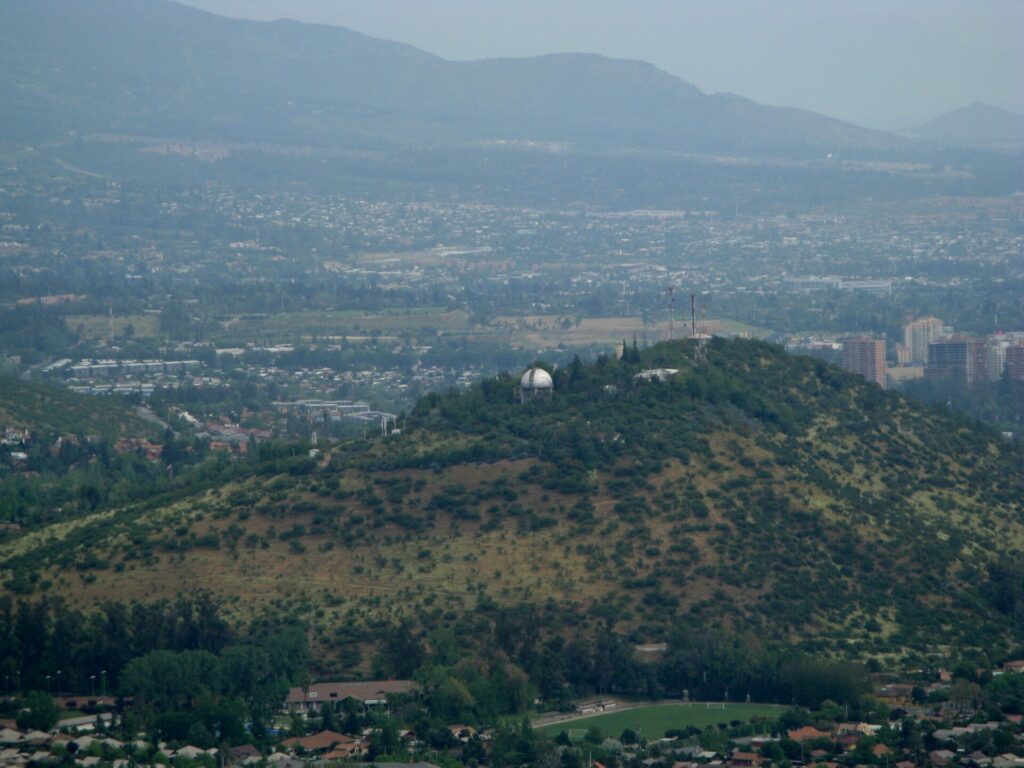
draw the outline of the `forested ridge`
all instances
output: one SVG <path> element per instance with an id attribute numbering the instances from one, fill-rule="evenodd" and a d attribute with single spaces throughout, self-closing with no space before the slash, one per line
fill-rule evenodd
<path id="1" fill-rule="evenodd" d="M 273 449 L 218 479 L 144 502 L 107 508 L 17 537 L 0 548 L 5 585 L 31 601 L 60 598 L 85 609 L 105 600 L 146 604 L 200 588 L 216 596 L 229 623 L 242 627 L 263 611 L 306 623 L 317 669 L 403 674 L 380 653 L 384 635 L 399 625 L 429 650 L 428 635 L 460 627 L 483 644 L 501 621 L 526 626 L 495 635 L 504 644 L 529 635 L 531 651 L 509 650 L 535 676 L 542 643 L 583 637 L 597 649 L 606 635 L 623 644 L 659 641 L 723 648 L 723 638 L 755 637 L 765 656 L 756 668 L 779 669 L 770 649 L 787 645 L 799 653 L 882 664 L 934 660 L 950 652 L 990 660 L 1024 640 L 1024 577 L 1018 567 L 1024 546 L 1024 455 L 995 432 L 936 408 L 923 408 L 839 370 L 759 342 L 712 340 L 699 364 L 692 341 L 666 343 L 585 365 L 576 361 L 555 371 L 552 400 L 517 403 L 518 376 L 499 376 L 465 390 L 427 396 L 407 415 L 401 436 L 344 443 L 317 459 Z M 637 375 L 652 368 L 677 369 L 661 379 Z M 650 685 L 634 680 L 603 683 L 634 688 Z"/>

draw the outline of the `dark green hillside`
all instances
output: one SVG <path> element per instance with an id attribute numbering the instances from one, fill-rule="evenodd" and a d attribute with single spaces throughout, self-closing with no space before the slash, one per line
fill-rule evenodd
<path id="1" fill-rule="evenodd" d="M 18 381 L 12 378 L 0 377 L 0 427 L 25 429 L 48 436 L 52 434 L 77 435 L 96 435 L 108 440 L 126 436 L 155 438 L 161 434 L 160 427 L 141 418 L 123 399 L 85 396 L 60 388 Z"/>
<path id="2" fill-rule="evenodd" d="M 427 629 L 452 625 L 468 614 L 495 618 L 536 605 L 535 631 L 578 633 L 612 627 L 636 642 L 738 631 L 809 651 L 862 658 L 999 651 L 1024 640 L 1024 580 L 1018 567 L 1024 548 L 1024 456 L 989 430 L 913 404 L 841 371 L 758 342 L 715 340 L 707 348 L 707 362 L 695 366 L 693 342 L 678 342 L 554 371 L 555 392 L 551 402 L 516 403 L 517 378 L 502 375 L 463 392 L 426 396 L 409 416 L 402 436 L 346 444 L 321 459 L 262 457 L 251 476 L 194 496 L 111 509 L 33 534 L 0 548 L 4 577 L 88 606 L 106 598 L 152 600 L 201 586 L 223 597 L 240 621 L 267 607 L 310 620 L 321 658 L 359 659 L 357 649 L 381 627 L 406 618 Z M 645 381 L 636 374 L 656 366 L 679 370 L 664 381 Z"/>
<path id="3" fill-rule="evenodd" d="M 610 498 L 615 523 L 630 527 L 631 538 L 651 544 L 645 568 L 624 567 L 637 576 L 623 583 L 649 588 L 643 600 L 675 607 L 691 586 L 708 576 L 739 591 L 718 596 L 725 604 L 701 606 L 712 615 L 733 613 L 734 601 L 748 620 L 798 632 L 815 615 L 828 624 L 845 625 L 856 615 L 865 627 L 883 633 L 893 626 L 941 623 L 941 613 L 974 601 L 962 589 L 994 590 L 984 554 L 1019 563 L 1024 543 L 1024 456 L 990 432 L 937 411 L 926 411 L 836 369 L 785 355 L 781 350 L 753 342 L 716 340 L 709 348 L 709 364 L 695 368 L 687 344 L 660 345 L 635 361 L 571 367 L 555 372 L 556 396 L 552 402 L 520 406 L 513 401 L 514 380 L 489 381 L 468 394 L 423 399 L 410 421 L 436 439 L 446 434 L 458 447 L 420 453 L 392 451 L 387 456 L 396 466 L 530 457 L 542 460 L 524 477 L 552 491 Z M 680 367 L 682 372 L 663 383 L 637 383 L 635 371 L 656 366 Z M 610 521 L 573 510 L 567 515 L 580 532 L 593 532 Z M 652 521 L 675 521 L 667 541 L 654 541 Z M 713 553 L 692 564 L 694 539 L 703 539 Z M 923 639 L 912 631 L 894 634 L 905 644 Z M 468 446 L 460 445 L 466 433 L 480 437 Z M 977 630 L 964 624 L 962 642 Z M 988 614 L 997 623 L 1014 618 Z M 1018 594 L 1017 619 L 1024 604 Z M 667 479 L 681 467 L 682 477 Z"/>

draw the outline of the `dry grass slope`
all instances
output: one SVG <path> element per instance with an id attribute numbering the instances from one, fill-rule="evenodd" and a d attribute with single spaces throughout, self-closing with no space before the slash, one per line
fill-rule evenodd
<path id="1" fill-rule="evenodd" d="M 657 638 L 680 616 L 706 626 L 743 627 L 838 654 L 877 655 L 904 646 L 970 645 L 1019 638 L 1021 630 L 985 602 L 988 562 L 1019 555 L 1024 543 L 1024 514 L 1009 471 L 1022 460 L 985 433 L 980 436 L 834 371 L 772 353 L 749 356 L 770 348 L 750 343 L 742 350 L 723 345 L 711 362 L 737 381 L 734 397 L 701 390 L 683 345 L 672 351 L 683 371 L 675 382 L 632 386 L 632 374 L 618 363 L 555 377 L 561 402 L 524 408 L 513 404 L 510 389 L 500 380 L 461 395 L 424 400 L 401 439 L 340 446 L 323 465 L 294 465 L 160 506 L 123 507 L 0 545 L 0 561 L 6 569 L 37 568 L 47 589 L 85 607 L 103 599 L 150 600 L 200 588 L 220 595 L 241 620 L 269 608 L 307 618 L 324 642 L 345 627 L 411 617 L 424 623 L 494 604 L 554 604 L 575 622 L 612 620 L 638 637 Z M 763 402 L 745 399 L 751 383 L 743 377 L 755 377 L 780 409 L 789 397 L 793 415 L 775 428 Z M 614 393 L 605 376 L 619 376 Z"/>

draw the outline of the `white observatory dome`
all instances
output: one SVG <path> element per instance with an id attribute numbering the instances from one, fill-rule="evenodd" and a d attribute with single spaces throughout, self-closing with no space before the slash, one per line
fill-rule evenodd
<path id="1" fill-rule="evenodd" d="M 549 373 L 541 368 L 530 368 L 522 374 L 520 385 L 523 390 L 534 390 L 553 389 L 553 382 Z"/>

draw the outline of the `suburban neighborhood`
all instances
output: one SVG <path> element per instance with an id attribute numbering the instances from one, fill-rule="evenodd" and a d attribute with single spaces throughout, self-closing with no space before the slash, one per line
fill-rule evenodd
<path id="1" fill-rule="evenodd" d="M 423 692 L 418 681 L 401 679 L 313 683 L 288 689 L 273 726 L 262 743 L 199 745 L 161 738 L 159 733 L 131 732 L 134 702 L 110 695 L 54 696 L 49 703 L 57 718 L 50 728 L 40 728 L 38 696 L 14 718 L 0 720 L 0 762 L 4 765 L 67 765 L 124 768 L 139 765 L 168 765 L 183 768 L 237 765 L 282 768 L 344 764 L 373 768 L 489 765 L 502 740 L 526 738 L 537 744 L 532 764 L 597 768 L 860 768 L 1024 768 L 1024 659 L 1007 662 L 996 669 L 975 671 L 983 685 L 945 671 L 909 674 L 898 680 L 882 680 L 862 708 L 863 720 L 847 719 L 849 708 L 825 701 L 818 710 L 773 705 L 770 716 L 736 718 L 744 704 L 680 701 L 638 702 L 607 696 L 582 700 L 560 711 L 548 711 L 538 699 L 529 720 L 479 724 L 453 723 L 422 734 L 404 720 Z M 636 716 L 636 723 L 655 710 L 678 713 L 679 727 L 647 735 L 641 726 L 614 731 L 602 727 L 602 718 Z"/>

